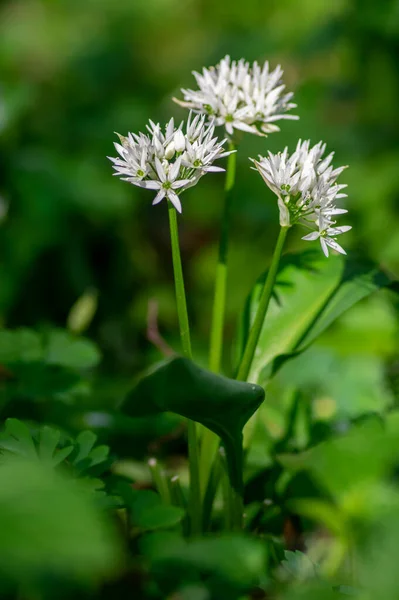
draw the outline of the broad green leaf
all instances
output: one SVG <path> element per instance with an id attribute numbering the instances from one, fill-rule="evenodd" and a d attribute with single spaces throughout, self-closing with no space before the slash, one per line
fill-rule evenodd
<path id="1" fill-rule="evenodd" d="M 282 366 L 286 360 L 304 350 L 336 319 L 357 302 L 378 289 L 391 283 L 389 277 L 372 265 L 354 261 L 346 261 L 340 256 L 332 255 L 327 259 L 318 251 L 310 250 L 297 255 L 289 255 L 283 258 L 279 271 L 273 297 L 270 303 L 251 370 L 250 380 L 264 382 Z M 239 355 L 241 355 L 252 323 L 255 316 L 263 283 L 267 274 L 266 272 L 257 283 L 247 302 L 239 337 Z"/>
<path id="2" fill-rule="evenodd" d="M 372 418 L 352 428 L 348 433 L 328 440 L 304 452 L 294 455 L 280 455 L 277 460 L 289 471 L 294 472 L 306 469 L 333 497 L 340 497 L 358 486 L 363 486 L 371 482 L 376 481 L 388 474 L 396 462 L 399 454 L 399 443 L 397 433 L 397 426 L 386 426 L 376 418 Z"/>
<path id="3" fill-rule="evenodd" d="M 185 515 L 185 511 L 180 507 L 164 504 L 158 494 L 151 490 L 135 490 L 129 485 L 121 481 L 117 487 L 117 491 L 124 501 L 125 506 L 131 514 L 131 521 L 133 526 L 148 531 L 173 528 L 181 522 Z"/>
<path id="4" fill-rule="evenodd" d="M 54 330 L 50 332 L 47 342 L 46 353 L 46 362 L 49 364 L 59 365 L 75 369 L 86 369 L 96 366 L 99 362 L 101 357 L 98 349 L 90 340 L 76 337 L 68 332 L 63 330 Z"/>
<path id="5" fill-rule="evenodd" d="M 188 359 L 178 357 L 161 364 L 141 379 L 128 396 L 121 410 L 130 416 L 143 416 L 165 411 L 170 411 L 203 424 L 222 438 L 227 453 L 232 484 L 241 487 L 242 457 L 242 429 L 264 399 L 264 390 L 259 386 L 236 381 L 210 372 L 198 366 Z"/>
<path id="6" fill-rule="evenodd" d="M 389 276 L 374 265 L 370 263 L 347 259 L 345 260 L 339 285 L 301 341 L 295 351 L 301 351 L 308 346 L 330 325 L 343 313 L 361 300 L 379 289 L 389 286 L 392 282 Z M 334 257 L 342 262 L 344 260 L 339 257 Z"/>
<path id="7" fill-rule="evenodd" d="M 93 505 L 90 497 L 80 483 L 62 477 L 53 470 L 35 461 L 9 456 L 0 464 L 0 571 L 19 585 L 41 583 L 47 578 L 84 583 L 103 579 L 118 567 L 121 553 L 114 534 L 102 515 Z"/>
<path id="8" fill-rule="evenodd" d="M 133 496 L 130 508 L 132 512 L 132 524 L 146 530 L 151 530 L 169 528 L 176 526 L 185 517 L 185 510 L 176 506 L 166 505 L 162 503 L 160 497 L 156 493 L 149 490 L 140 490 Z"/>
<path id="9" fill-rule="evenodd" d="M 14 330 L 0 330 L 0 363 L 6 365 L 19 362 L 28 362 L 40 360 L 43 355 L 41 340 L 40 336 L 35 332 L 28 329 L 23 328 Z"/>

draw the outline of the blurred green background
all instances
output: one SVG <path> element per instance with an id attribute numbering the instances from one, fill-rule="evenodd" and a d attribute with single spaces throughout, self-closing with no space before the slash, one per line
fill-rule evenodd
<path id="1" fill-rule="evenodd" d="M 96 408 L 116 403 L 123 395 L 124 383 L 162 354 L 146 339 L 148 299 L 156 299 L 159 311 L 159 329 L 169 345 L 178 350 L 179 345 L 165 203 L 151 207 L 152 194 L 114 178 L 107 155 L 114 155 L 114 132 L 143 131 L 148 118 L 161 121 L 186 118 L 186 112 L 171 101 L 181 88 L 195 85 L 191 72 L 216 63 L 226 54 L 283 66 L 287 88 L 294 90 L 300 121 L 281 121 L 281 132 L 262 139 L 246 135 L 239 150 L 231 244 L 228 298 L 226 372 L 231 368 L 230 349 L 239 315 L 252 284 L 268 264 L 279 224 L 275 199 L 251 168 L 247 157 L 296 145 L 297 138 L 323 139 L 336 154 L 335 163 L 351 165 L 341 178 L 349 187 L 347 223 L 354 227 L 343 243 L 350 253 L 365 255 L 399 275 L 399 121 L 396 114 L 399 103 L 399 2 L 395 0 L 300 0 L 41 0 L 3 1 L 0 8 L 0 190 L 2 221 L 0 233 L 0 314 L 4 328 L 27 327 L 42 331 L 65 326 L 71 307 L 84 293 L 98 292 L 98 306 L 86 335 L 98 345 L 102 356 L 101 374 L 90 379 L 90 394 L 77 385 L 71 396 Z M 395 307 L 388 296 L 380 295 L 354 309 L 309 353 L 283 370 L 280 379 L 309 387 L 320 417 L 349 416 L 393 404 L 398 385 L 397 369 L 398 330 Z M 195 354 L 205 365 L 224 175 L 212 173 L 185 194 L 183 216 L 179 219 Z M 298 228 L 290 233 L 289 248 L 297 251 L 305 246 Z M 278 416 L 269 414 L 271 431 L 278 432 Z M 269 409 L 280 397 L 278 391 L 270 395 Z M 21 407 L 22 416 L 32 415 Z"/>

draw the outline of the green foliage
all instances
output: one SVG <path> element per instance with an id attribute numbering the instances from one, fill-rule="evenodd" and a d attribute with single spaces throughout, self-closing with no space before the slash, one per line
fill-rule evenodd
<path id="1" fill-rule="evenodd" d="M 257 0 L 125 0 L 5 1 L 0 5 L 0 282 L 0 408 L 4 431 L 0 436 L 0 596 L 6 600 L 122 600 L 133 597 L 142 600 L 336 600 L 396 600 L 398 593 L 397 547 L 399 543 L 398 426 L 399 383 L 397 298 L 370 292 L 390 284 L 382 272 L 364 264 L 368 259 L 397 276 L 399 267 L 398 159 L 398 0 L 358 0 L 261 2 Z M 298 255 L 303 246 L 299 231 L 290 233 L 287 255 L 263 334 L 261 353 L 251 379 L 268 385 L 266 399 L 256 414 L 252 442 L 245 455 L 245 534 L 230 536 L 220 532 L 227 521 L 222 489 L 218 489 L 207 536 L 184 540 L 184 508 L 164 503 L 153 490 L 146 459 L 156 456 L 168 478 L 178 472 L 185 498 L 188 490 L 185 435 L 181 417 L 161 409 L 206 416 L 226 432 L 244 423 L 244 407 L 256 409 L 255 397 L 196 368 L 179 367 L 169 379 L 161 371 L 132 390 L 131 418 L 118 410 L 135 377 L 178 345 L 165 206 L 151 207 L 149 197 L 133 186 L 115 183 L 105 156 L 112 153 L 112 132 L 143 129 L 147 118 L 180 120 L 187 115 L 170 101 L 181 87 L 193 87 L 191 71 L 216 62 L 225 54 L 282 65 L 288 90 L 294 90 L 300 121 L 281 123 L 281 132 L 264 139 L 244 135 L 237 154 L 237 182 L 233 195 L 227 295 L 226 350 L 232 345 L 236 322 L 252 284 L 268 264 L 279 224 L 275 199 L 251 171 L 247 157 L 293 147 L 298 138 L 325 139 L 340 163 L 351 165 L 342 177 L 349 195 L 348 263 L 332 255 L 327 262 L 317 249 Z M 209 176 L 187 193 L 179 226 L 194 355 L 205 365 L 223 179 Z M 212 392 L 187 397 L 186 388 L 201 377 Z M 245 337 L 256 302 L 256 287 L 242 332 Z M 149 298 L 155 299 L 157 317 L 147 319 Z M 354 254 L 362 256 L 360 272 L 351 266 Z M 222 371 L 231 376 L 234 369 L 226 359 Z M 99 489 L 106 490 L 105 503 L 99 503 Z"/>
<path id="2" fill-rule="evenodd" d="M 129 486 L 123 485 L 119 485 L 119 491 L 124 500 L 127 509 L 129 513 L 132 526 L 140 529 L 144 531 L 148 531 L 173 528 L 180 523 L 185 515 L 185 511 L 181 508 L 177 506 L 167 505 L 163 504 L 159 495 L 150 490 L 132 490 Z"/>
<path id="3" fill-rule="evenodd" d="M 377 417 L 355 426 L 346 434 L 332 438 L 302 453 L 294 455 L 279 456 L 279 461 L 290 470 L 297 470 L 304 469 L 309 470 L 319 483 L 333 496 L 339 497 L 348 493 L 359 485 L 371 482 L 377 482 L 392 469 L 398 459 L 399 452 L 398 433 L 398 427 L 387 427 Z"/>
<path id="4" fill-rule="evenodd" d="M 306 554 L 298 550 L 294 551 L 285 551 L 284 554 L 285 559 L 281 563 L 282 577 L 297 581 L 305 581 L 310 579 L 314 579 L 317 575 L 317 568 Z"/>
<path id="5" fill-rule="evenodd" d="M 242 456 L 242 429 L 264 399 L 264 390 L 259 386 L 236 381 L 213 373 L 201 368 L 188 359 L 177 357 L 152 370 L 148 375 L 142 378 L 128 396 L 123 406 L 123 411 L 130 416 L 141 416 L 166 411 L 170 411 L 202 424 L 221 437 L 226 449 L 231 481 L 234 487 L 241 488 Z"/>
<path id="6" fill-rule="evenodd" d="M 168 570 L 180 570 L 182 577 L 187 577 L 187 571 L 194 580 L 201 577 L 205 579 L 214 594 L 216 590 L 222 597 L 237 598 L 253 586 L 267 583 L 264 575 L 268 557 L 265 546 L 261 541 L 240 535 L 226 535 L 211 539 L 194 540 L 188 543 L 172 534 L 154 534 L 143 539 L 143 552 L 151 561 L 154 568 Z"/>
<path id="7" fill-rule="evenodd" d="M 53 581 L 59 585 L 63 582 L 70 585 L 100 581 L 114 573 L 120 563 L 120 552 L 116 543 L 116 537 L 108 521 L 93 505 L 83 486 L 56 473 L 47 466 L 29 458 L 10 456 L 2 457 L 0 468 L 0 525 L 2 533 L 0 544 L 0 571 L 5 578 L 3 584 L 16 584 L 22 590 L 31 585 L 52 585 Z"/>
<path id="8" fill-rule="evenodd" d="M 95 446 L 97 436 L 90 431 L 82 431 L 75 440 L 61 435 L 60 431 L 47 426 L 42 426 L 33 437 L 27 425 L 16 419 L 11 419 L 6 420 L 4 433 L 0 435 L 0 452 L 6 457 L 10 454 L 46 464 L 51 467 L 55 467 L 62 463 L 72 469 L 76 476 L 101 473 L 110 465 L 109 454 L 109 447 L 104 445 Z"/>
<path id="9" fill-rule="evenodd" d="M 25 328 L 11 330 L 0 330 L 0 364 L 4 366 L 0 378 L 0 387 L 1 397 L 4 405 L 13 400 L 23 400 L 28 399 L 42 401 L 49 398 L 72 398 L 77 394 L 81 394 L 83 389 L 88 387 L 88 382 L 84 376 L 85 372 L 97 366 L 100 360 L 100 353 L 96 345 L 91 341 L 83 338 L 79 338 L 62 329 L 52 329 L 41 333 Z"/>
<path id="10" fill-rule="evenodd" d="M 290 358 L 299 354 L 312 344 L 325 329 L 352 306 L 378 289 L 388 286 L 392 281 L 388 276 L 373 265 L 352 261 L 344 261 L 341 256 L 331 256 L 327 262 L 319 252 L 310 250 L 297 255 L 289 255 L 282 260 L 274 292 L 262 330 L 257 353 L 252 364 L 250 380 L 264 383 Z M 267 272 L 259 279 L 248 300 L 240 329 L 239 355 L 240 357 L 257 309 L 259 298 Z"/>

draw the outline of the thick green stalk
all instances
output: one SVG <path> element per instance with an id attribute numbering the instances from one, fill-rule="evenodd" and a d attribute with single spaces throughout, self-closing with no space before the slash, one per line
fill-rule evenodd
<path id="1" fill-rule="evenodd" d="M 192 359 L 191 341 L 184 282 L 181 260 L 177 220 L 176 211 L 172 204 L 168 201 L 168 207 L 171 241 L 175 286 L 177 308 L 183 354 L 188 358 Z M 188 446 L 190 481 L 189 512 L 190 516 L 191 532 L 193 535 L 201 532 L 201 498 L 199 472 L 199 455 L 195 421 L 187 420 L 188 434 Z"/>
<path id="2" fill-rule="evenodd" d="M 238 371 L 237 380 L 247 381 L 255 353 L 272 294 L 273 289 L 284 244 L 289 227 L 281 227 L 268 273 L 263 289 L 256 314 L 245 348 L 242 360 Z"/>
<path id="3" fill-rule="evenodd" d="M 225 185 L 225 192 L 217 268 L 216 273 L 214 297 L 212 316 L 210 345 L 209 368 L 216 373 L 220 372 L 223 344 L 223 335 L 226 300 L 227 274 L 227 262 L 232 193 L 235 181 L 236 167 L 236 151 L 228 156 Z M 215 458 L 219 444 L 219 437 L 208 429 L 204 429 L 202 433 L 201 442 L 200 471 L 200 476 L 202 493 L 205 494 L 211 472 L 213 462 Z M 230 141 L 229 146 L 230 151 L 236 150 L 234 144 Z"/>

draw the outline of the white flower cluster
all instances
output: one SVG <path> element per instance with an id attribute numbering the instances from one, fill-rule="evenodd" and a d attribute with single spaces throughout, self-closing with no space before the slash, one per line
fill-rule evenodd
<path id="1" fill-rule="evenodd" d="M 216 125 L 224 125 L 229 136 L 233 135 L 235 129 L 246 131 L 257 135 L 264 136 L 279 129 L 275 122 L 281 119 L 297 119 L 298 117 L 285 113 L 297 106 L 291 102 L 294 93 L 284 93 L 285 86 L 282 82 L 283 69 L 279 66 L 271 72 L 267 61 L 262 68 L 256 61 L 251 65 L 243 59 L 237 62 L 232 60 L 227 56 L 214 67 L 203 69 L 202 73 L 193 72 L 199 88 L 198 90 L 182 89 L 184 100 L 174 99 L 177 103 L 198 113 L 202 113 L 214 118 Z"/>
<path id="2" fill-rule="evenodd" d="M 120 157 L 116 158 L 108 157 L 112 162 L 117 175 L 136 186 L 157 191 L 153 204 L 158 204 L 163 198 L 167 198 L 181 214 L 182 210 L 179 194 L 184 190 L 196 184 L 201 177 L 207 172 L 224 171 L 224 169 L 213 165 L 214 161 L 224 157 L 232 152 L 225 152 L 223 147 L 226 140 L 219 141 L 214 135 L 214 123 L 206 124 L 206 116 L 198 115 L 192 120 L 191 113 L 184 131 L 183 124 L 175 128 L 173 117 L 163 130 L 160 125 L 150 121 L 147 127 L 148 133 L 133 134 L 129 133 L 127 137 L 119 136 L 121 143 L 114 143 L 115 147 Z"/>
<path id="3" fill-rule="evenodd" d="M 347 196 L 340 191 L 347 186 L 335 182 L 345 167 L 340 167 L 336 169 L 331 165 L 334 153 L 330 154 L 323 158 L 327 146 L 321 142 L 311 148 L 309 140 L 304 142 L 299 141 L 295 152 L 290 157 L 287 148 L 281 153 L 275 154 L 269 153 L 267 158 L 261 157 L 253 163 L 270 189 L 277 195 L 280 214 L 280 225 L 287 227 L 300 223 L 313 231 L 301 239 L 308 240 L 314 240 L 319 239 L 324 253 L 327 257 L 329 253 L 329 247 L 345 255 L 344 249 L 335 241 L 337 236 L 350 230 L 350 226 L 336 227 L 334 216 L 348 212 L 336 206 L 336 201 Z"/>

